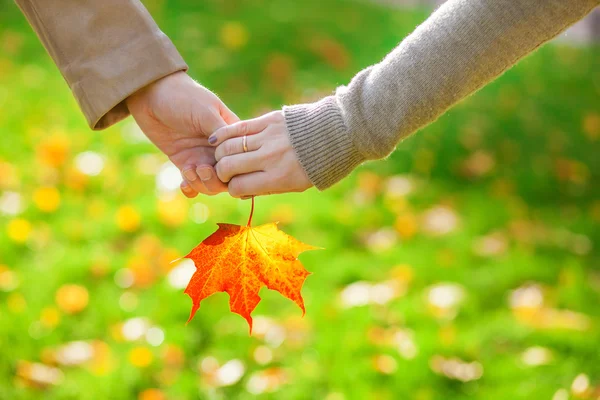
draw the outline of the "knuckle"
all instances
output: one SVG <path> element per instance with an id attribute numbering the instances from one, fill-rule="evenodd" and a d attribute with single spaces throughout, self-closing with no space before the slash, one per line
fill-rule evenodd
<path id="1" fill-rule="evenodd" d="M 248 123 L 245 121 L 241 121 L 239 124 L 239 131 L 240 135 L 243 135 L 247 134 L 248 128 Z"/>
<path id="2" fill-rule="evenodd" d="M 242 189 L 242 185 L 240 179 L 233 178 L 229 183 L 228 186 L 228 190 L 231 196 L 235 197 L 239 197 L 243 195 Z"/>
<path id="3" fill-rule="evenodd" d="M 204 130 L 205 123 L 210 117 L 210 111 L 204 109 L 191 113 L 190 119 L 191 129 L 193 133 L 202 134 L 207 133 Z"/>
<path id="4" fill-rule="evenodd" d="M 190 120 L 190 129 L 192 133 L 198 134 L 202 134 L 204 133 L 202 127 L 202 117 L 193 114 Z"/>
<path id="5" fill-rule="evenodd" d="M 217 138 L 217 142 L 221 143 L 222 142 L 227 140 L 231 135 L 231 124 L 220 128 L 214 133 Z"/>
<path id="6" fill-rule="evenodd" d="M 216 171 L 217 175 L 221 181 L 226 182 L 230 181 L 229 180 L 229 174 L 231 170 L 231 162 L 228 157 L 223 157 L 216 165 Z"/>
<path id="7" fill-rule="evenodd" d="M 220 146 L 216 148 L 214 154 L 215 160 L 218 162 L 224 157 L 223 150 L 222 146 Z"/>
<path id="8" fill-rule="evenodd" d="M 231 155 L 235 154 L 235 146 L 234 140 L 230 140 L 232 139 L 228 140 L 224 143 L 224 149 L 225 155 Z"/>
<path id="9" fill-rule="evenodd" d="M 274 182 L 278 185 L 276 186 L 281 186 L 287 183 L 287 174 L 279 170 L 279 171 L 274 173 L 273 176 L 273 182 Z"/>

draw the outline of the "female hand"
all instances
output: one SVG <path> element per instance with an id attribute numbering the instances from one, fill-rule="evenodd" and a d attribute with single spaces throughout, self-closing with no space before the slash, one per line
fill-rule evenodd
<path id="1" fill-rule="evenodd" d="M 218 129 L 209 139 L 209 144 L 216 146 L 215 156 L 217 163 L 215 168 L 218 178 L 224 182 L 228 182 L 228 190 L 231 196 L 245 198 L 256 195 L 261 195 L 292 192 L 301 192 L 313 186 L 298 160 L 290 141 L 282 111 L 276 111 L 255 119 L 235 123 Z"/>

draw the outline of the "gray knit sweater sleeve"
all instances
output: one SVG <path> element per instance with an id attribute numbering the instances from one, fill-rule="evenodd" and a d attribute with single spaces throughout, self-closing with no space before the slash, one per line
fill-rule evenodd
<path id="1" fill-rule="evenodd" d="M 321 190 L 329 187 L 343 178 L 364 161 L 382 158 L 391 153 L 400 140 L 435 120 L 450 107 L 495 78 L 523 57 L 583 17 L 600 4 L 600 0 L 449 0 L 436 11 L 381 62 L 362 71 L 354 77 L 348 86 L 338 88 L 335 94 L 316 103 L 284 107 L 286 122 L 292 144 L 303 167 L 314 185 Z"/>

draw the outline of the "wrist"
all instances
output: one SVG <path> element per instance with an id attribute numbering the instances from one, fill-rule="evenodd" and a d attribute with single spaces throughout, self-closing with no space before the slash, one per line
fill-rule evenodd
<path id="1" fill-rule="evenodd" d="M 138 112 L 150 112 L 152 108 L 153 99 L 157 98 L 161 95 L 159 93 L 176 85 L 180 85 L 184 80 L 191 80 L 186 71 L 176 71 L 150 83 L 132 94 L 125 101 L 125 103 L 131 113 Z"/>
<path id="2" fill-rule="evenodd" d="M 285 121 L 292 146 L 301 165 L 313 185 L 320 190 L 327 189 L 348 175 L 355 168 L 367 159 L 359 152 L 348 134 L 341 111 L 334 97 L 327 97 L 316 103 L 283 107 Z"/>

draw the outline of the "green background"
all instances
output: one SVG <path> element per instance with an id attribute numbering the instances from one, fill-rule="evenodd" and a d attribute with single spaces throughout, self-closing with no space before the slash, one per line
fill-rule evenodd
<path id="1" fill-rule="evenodd" d="M 22 209 L 18 215 L 0 214 L 0 399 L 317 399 L 534 399 L 599 398 L 600 386 L 600 48 L 549 44 L 401 145 L 389 159 L 360 167 L 352 176 L 328 191 L 257 198 L 255 224 L 279 220 L 284 231 L 324 250 L 302 254 L 301 261 L 312 274 L 303 287 L 307 316 L 290 301 L 264 288 L 254 317 L 262 328 L 249 337 L 245 320 L 229 312 L 225 293 L 205 300 L 192 323 L 185 325 L 192 302 L 168 281 L 171 260 L 185 254 L 216 229 L 216 222 L 245 223 L 250 204 L 221 195 L 188 200 L 175 193 L 168 197 L 156 191 L 157 167 L 167 161 L 149 143 L 137 140 L 131 119 L 100 133 L 89 130 L 61 76 L 14 4 L 4 1 L 0 7 L 0 196 L 20 194 Z M 385 8 L 367 3 L 339 0 L 293 2 L 286 0 L 145 1 L 161 28 L 171 37 L 190 66 L 190 74 L 219 95 L 243 119 L 289 104 L 317 99 L 348 82 L 357 71 L 379 60 L 428 16 L 428 11 Z M 160 345 L 123 338 L 123 323 L 139 316 L 165 333 Z M 84 340 L 94 348 L 92 359 L 71 367 L 56 359 L 64 344 Z M 89 294 L 89 303 L 80 312 L 69 313 L 59 288 L 73 284 Z M 98 176 L 85 176 L 77 168 L 77 155 L 90 150 L 104 157 L 104 168 Z M 29 363 L 46 364 L 58 377 L 43 385 Z M 42 211 L 48 201 L 40 187 L 57 189 L 61 202 L 55 210 Z M 242 365 L 242 377 L 226 387 L 218 378 Z M 391 288 L 396 288 L 394 299 L 381 298 Z M 122 283 L 123 275 L 136 277 L 131 285 Z M 479 371 L 460 381 L 461 372 Z M 349 307 L 350 300 L 369 304 Z"/>

